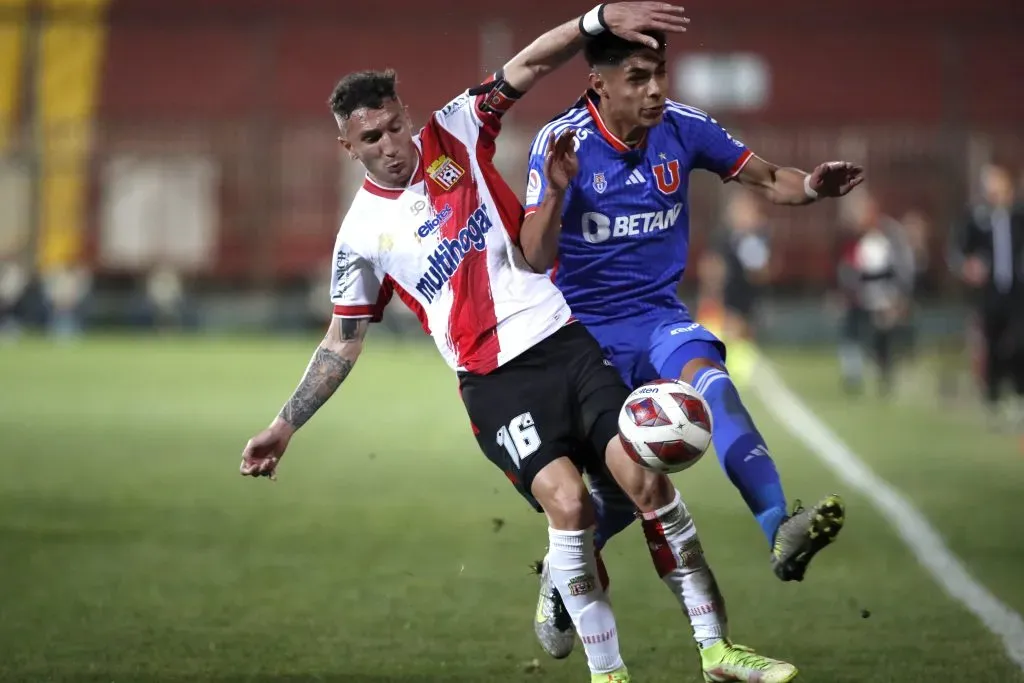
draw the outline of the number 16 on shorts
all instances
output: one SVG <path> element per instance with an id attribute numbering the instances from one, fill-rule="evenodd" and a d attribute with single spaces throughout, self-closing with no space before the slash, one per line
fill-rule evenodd
<path id="1" fill-rule="evenodd" d="M 497 431 L 496 440 L 498 445 L 505 448 L 517 468 L 521 468 L 521 463 L 540 448 L 541 442 L 534 420 L 530 412 L 525 412 L 512 419 L 508 426 L 503 426 Z"/>

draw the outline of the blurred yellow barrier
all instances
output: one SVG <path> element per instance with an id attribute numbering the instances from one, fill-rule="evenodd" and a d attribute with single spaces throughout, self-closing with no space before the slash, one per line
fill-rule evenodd
<path id="1" fill-rule="evenodd" d="M 27 24 L 27 12 L 28 0 L 0 0 L 0 85 L 0 143 L 0 155 L 8 150 L 22 103 L 22 75 L 24 67 L 23 60 L 26 42 Z"/>
<path id="2" fill-rule="evenodd" d="M 89 158 L 106 35 L 105 11 L 109 0 L 49 0 L 44 3 L 48 11 L 40 39 L 40 67 L 37 72 L 41 126 L 44 138 L 42 153 L 42 183 L 40 217 L 39 266 L 44 270 L 73 264 L 80 256 L 85 228 Z M 73 16 L 62 18 L 59 10 L 74 10 Z"/>

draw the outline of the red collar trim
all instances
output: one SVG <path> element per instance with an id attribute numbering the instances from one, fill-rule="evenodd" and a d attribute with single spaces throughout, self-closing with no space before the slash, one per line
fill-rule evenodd
<path id="1" fill-rule="evenodd" d="M 391 188 L 382 186 L 372 179 L 369 174 L 366 174 L 362 188 L 373 195 L 388 199 L 396 199 L 400 197 L 405 190 L 423 181 L 424 177 L 421 161 L 421 154 L 417 146 L 417 155 L 416 166 L 412 177 L 406 188 Z"/>
<path id="2" fill-rule="evenodd" d="M 647 132 L 645 131 L 640 141 L 635 147 L 631 147 L 611 132 L 603 120 L 599 112 L 598 106 L 594 101 L 594 92 L 588 91 L 585 95 L 586 103 L 588 110 L 598 129 L 601 134 L 617 152 L 628 152 L 636 148 L 643 146 L 646 141 Z"/>

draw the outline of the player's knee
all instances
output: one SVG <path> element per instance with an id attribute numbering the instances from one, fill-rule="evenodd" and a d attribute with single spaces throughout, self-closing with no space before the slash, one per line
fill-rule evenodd
<path id="1" fill-rule="evenodd" d="M 587 528 L 595 524 L 595 516 L 590 498 L 585 486 L 577 486 L 569 484 L 556 488 L 550 502 L 550 508 L 545 507 L 553 527 L 557 528 L 574 530 Z"/>
<path id="2" fill-rule="evenodd" d="M 591 498 L 582 478 L 572 463 L 566 458 L 561 458 L 542 469 L 535 477 L 532 486 L 532 493 L 544 510 L 552 528 L 563 530 L 583 530 L 595 524 L 595 517 Z"/>
<path id="3" fill-rule="evenodd" d="M 702 357 L 692 359 L 685 364 L 680 375 L 680 379 L 687 384 L 693 385 L 696 374 L 701 370 L 707 368 L 711 368 L 726 371 L 725 367 L 719 363 L 711 359 Z"/>

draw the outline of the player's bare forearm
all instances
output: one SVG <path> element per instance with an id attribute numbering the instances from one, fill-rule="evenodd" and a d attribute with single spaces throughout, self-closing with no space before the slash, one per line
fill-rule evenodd
<path id="1" fill-rule="evenodd" d="M 368 328 L 368 319 L 336 318 L 332 321 L 327 333 L 315 352 L 297 388 L 281 410 L 275 422 L 282 422 L 293 431 L 304 425 L 335 392 L 348 376 L 362 350 L 363 341 Z"/>
<path id="2" fill-rule="evenodd" d="M 525 218 L 520 234 L 520 243 L 525 260 L 535 272 L 542 273 L 553 267 L 557 256 L 562 213 L 566 191 L 548 187 L 542 200 L 534 212 Z"/>
<path id="3" fill-rule="evenodd" d="M 747 163 L 736 178 L 740 183 L 774 204 L 797 206 L 813 203 L 814 199 L 807 194 L 805 187 L 805 178 L 808 174 L 796 168 L 780 167 L 754 156 Z"/>
<path id="4" fill-rule="evenodd" d="M 810 204 L 821 198 L 832 197 L 843 197 L 864 181 L 864 169 L 860 165 L 845 161 L 832 161 L 819 164 L 809 174 L 795 168 L 782 168 L 753 155 L 746 162 L 737 176 L 737 180 L 775 204 L 796 206 Z"/>
<path id="5" fill-rule="evenodd" d="M 643 42 L 655 50 L 659 46 L 654 38 L 644 35 L 644 31 L 657 30 L 675 33 L 685 31 L 688 20 L 683 14 L 683 9 L 664 2 L 617 2 L 598 5 L 581 17 L 576 17 L 543 34 L 511 59 L 504 67 L 504 79 L 519 92 L 526 92 L 541 78 L 565 63 L 583 47 L 585 40 L 583 30 L 592 35 L 607 30 L 627 40 Z"/>
<path id="6" fill-rule="evenodd" d="M 509 60 L 503 68 L 504 79 L 514 88 L 525 94 L 537 81 L 568 61 L 581 50 L 584 44 L 584 38 L 578 27 L 577 17 L 543 34 Z"/>

